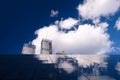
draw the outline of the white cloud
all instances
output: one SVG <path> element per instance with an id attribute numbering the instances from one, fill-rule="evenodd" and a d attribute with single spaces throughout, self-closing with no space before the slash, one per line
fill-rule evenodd
<path id="1" fill-rule="evenodd" d="M 40 52 L 40 44 L 42 39 L 45 38 L 51 40 L 52 40 L 53 50 L 54 53 L 64 51 L 65 51 L 65 53 L 83 54 L 96 54 L 96 53 L 98 54 L 105 53 L 110 50 L 112 42 L 109 40 L 109 36 L 106 32 L 106 29 L 108 25 L 100 25 L 96 26 L 88 24 L 83 24 L 85 25 L 79 25 L 77 30 L 75 31 L 69 31 L 68 33 L 62 32 L 58 30 L 58 26 L 56 25 L 51 25 L 47 27 L 44 27 L 36 31 L 36 33 L 38 36 L 37 38 L 33 40 L 33 44 L 36 45 L 36 54 L 39 54 Z"/>
<path id="2" fill-rule="evenodd" d="M 115 70 L 117 70 L 119 75 L 120 75 L 120 62 L 117 62 L 116 67 L 115 65 Z"/>
<path id="3" fill-rule="evenodd" d="M 95 25 L 96 25 L 100 23 L 100 18 L 97 18 L 92 21 Z"/>
<path id="4" fill-rule="evenodd" d="M 120 52 L 120 47 L 116 47 L 118 46 L 112 48 L 112 52 Z"/>
<path id="5" fill-rule="evenodd" d="M 75 24 L 76 26 L 79 21 L 70 17 L 67 19 L 59 21 L 59 25 L 60 27 L 65 29 L 69 29 L 75 26 Z"/>
<path id="6" fill-rule="evenodd" d="M 57 17 L 57 16 L 59 13 L 60 12 L 56 10 L 55 12 L 55 10 L 51 10 L 50 18 L 51 17 Z"/>
<path id="7" fill-rule="evenodd" d="M 78 9 L 79 15 L 82 16 L 83 19 L 93 19 L 98 18 L 102 16 L 105 16 L 103 17 L 107 16 L 112 15 L 117 11 L 120 9 L 120 0 L 85 0 L 84 3 L 79 5 L 77 9 Z"/>
<path id="8" fill-rule="evenodd" d="M 101 17 L 106 17 L 112 15 L 114 15 L 120 8 L 120 0 L 85 0 L 84 3 L 79 5 L 77 9 L 78 9 L 79 15 L 83 18 L 80 20 L 91 19 L 94 25 L 90 24 L 84 24 L 80 25 L 79 22 L 81 22 L 77 19 L 76 19 L 69 17 L 69 18 L 56 21 L 55 22 L 53 25 L 45 26 L 42 28 L 39 29 L 34 33 L 37 34 L 37 38 L 32 41 L 34 42 L 32 42 L 36 47 L 36 54 L 40 54 L 41 44 L 42 39 L 47 39 L 52 40 L 53 53 L 64 51 L 66 52 L 64 53 L 75 54 L 100 54 L 108 52 L 112 50 L 113 49 L 112 45 L 112 41 L 110 41 L 109 36 L 109 35 L 107 32 L 107 31 L 109 24 L 106 22 L 102 22 L 100 21 Z M 64 29 L 70 30 L 73 26 L 75 29 L 75 26 L 79 27 L 74 30 L 70 31 L 67 32 L 67 33 L 61 30 L 59 32 L 59 28 Z M 57 16 L 59 12 L 54 10 L 51 10 L 51 15 L 49 16 L 53 17 Z M 118 19 L 116 23 L 116 27 L 119 31 L 120 27 L 120 19 Z"/>
<path id="9" fill-rule="evenodd" d="M 116 28 L 118 29 L 116 30 L 120 30 L 120 16 L 116 22 L 115 27 Z"/>

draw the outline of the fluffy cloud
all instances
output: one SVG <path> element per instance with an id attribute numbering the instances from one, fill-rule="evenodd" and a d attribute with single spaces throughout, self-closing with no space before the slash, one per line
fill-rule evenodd
<path id="1" fill-rule="evenodd" d="M 36 54 L 40 54 L 41 40 L 45 38 L 46 39 L 52 40 L 53 49 L 53 53 L 64 51 L 65 51 L 65 53 L 71 54 L 75 53 L 73 54 L 96 54 L 96 53 L 98 54 L 105 53 L 110 50 L 112 42 L 109 40 L 109 36 L 106 32 L 106 29 L 108 25 L 98 25 L 96 26 L 88 24 L 80 25 L 79 25 L 77 30 L 73 31 L 70 31 L 67 33 L 58 30 L 58 26 L 54 24 L 55 25 L 49 25 L 51 26 L 44 27 L 36 31 L 36 33 L 38 36 L 37 38 L 33 40 L 33 44 L 36 45 Z M 108 24 L 106 23 L 100 23 L 103 24 Z"/>
<path id="2" fill-rule="evenodd" d="M 117 70 L 119 75 L 120 75 L 120 62 L 117 62 L 116 67 L 115 65 L 115 70 Z"/>
<path id="3" fill-rule="evenodd" d="M 120 30 L 120 18 L 118 18 L 118 20 L 116 22 L 115 27 L 118 29 L 116 30 Z"/>
<path id="4" fill-rule="evenodd" d="M 93 24 L 88 23 L 86 24 L 79 24 L 80 21 L 76 19 L 69 17 L 69 18 L 56 21 L 55 22 L 54 24 L 48 26 L 44 26 L 43 28 L 38 29 L 35 33 L 37 36 L 37 38 L 33 40 L 32 45 L 33 43 L 36 47 L 36 54 L 40 54 L 41 44 L 42 39 L 47 39 L 52 40 L 53 53 L 64 51 L 69 54 L 102 54 L 108 52 L 113 49 L 112 45 L 112 41 L 110 41 L 109 36 L 109 35 L 107 32 L 107 31 L 109 24 L 105 22 L 100 22 L 101 16 L 104 17 L 108 16 L 113 15 L 119 10 L 120 6 L 120 0 L 85 0 L 84 3 L 79 5 L 77 9 L 78 9 L 79 14 L 82 18 L 81 21 L 84 21 L 86 18 L 86 20 L 91 19 Z M 57 16 L 58 12 L 59 11 L 56 11 L 52 10 L 50 16 L 53 17 Z M 119 31 L 120 27 L 120 18 L 119 18 L 116 23 L 116 27 Z M 61 30 L 59 30 L 59 28 L 64 29 L 66 29 L 68 32 L 67 33 Z M 76 27 L 77 26 L 76 30 L 71 30 L 69 31 L 72 27 Z"/>
<path id="5" fill-rule="evenodd" d="M 78 9 L 79 15 L 82 16 L 83 19 L 93 19 L 98 18 L 102 16 L 105 16 L 103 17 L 107 16 L 112 15 L 117 11 L 119 10 L 120 6 L 120 0 L 85 0 L 84 3 L 79 5 L 77 9 Z"/>
<path id="6" fill-rule="evenodd" d="M 69 17 L 68 19 L 62 20 L 59 22 L 59 26 L 62 28 L 67 29 L 69 29 L 75 26 L 75 24 L 76 26 L 79 21 L 75 19 Z"/>
<path id="7" fill-rule="evenodd" d="M 59 12 L 57 10 L 55 11 L 56 10 L 51 10 L 50 18 L 51 17 L 57 17 L 57 16 Z"/>

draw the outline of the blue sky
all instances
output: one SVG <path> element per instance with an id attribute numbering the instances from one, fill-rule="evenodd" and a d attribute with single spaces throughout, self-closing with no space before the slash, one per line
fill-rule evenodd
<path id="1" fill-rule="evenodd" d="M 90 2 L 86 0 L 86 2 L 83 2 L 83 0 L 40 0 L 11 0 L 7 0 L 3 1 L 0 1 L 0 11 L 1 9 L 0 16 L 0 34 L 1 38 L 0 43 L 0 53 L 11 54 L 18 54 L 21 52 L 23 44 L 33 40 L 38 39 L 39 36 L 34 34 L 35 31 L 38 30 L 44 29 L 44 26 L 50 27 L 50 23 L 54 25 L 55 21 L 61 22 L 66 20 L 70 18 L 74 19 L 79 21 L 79 25 L 77 22 L 76 26 L 77 29 L 80 24 L 82 26 L 86 24 L 92 25 L 93 24 L 92 21 L 97 19 L 101 21 L 98 23 L 104 23 L 106 22 L 109 26 L 107 27 L 107 31 L 103 32 L 108 35 L 109 35 L 108 42 L 110 41 L 112 42 L 108 48 L 114 48 L 114 51 L 110 52 L 113 53 L 118 53 L 120 52 L 119 47 L 120 49 L 120 30 L 114 27 L 116 22 L 120 16 L 120 2 L 119 0 L 115 0 L 116 2 L 112 1 L 114 0 L 106 0 L 108 4 L 107 7 L 107 8 L 100 9 L 102 11 L 99 13 L 93 14 L 94 12 L 94 10 L 99 9 L 99 6 L 100 5 L 94 5 L 94 2 L 97 0 L 89 0 L 92 1 Z M 84 10 L 81 8 L 86 6 L 87 5 L 91 6 L 91 2 L 93 4 L 92 6 L 94 7 L 95 6 L 97 8 L 91 9 L 91 7 L 89 10 L 85 9 L 85 12 L 89 11 L 93 12 L 93 13 L 85 15 Z M 51 10 L 58 11 L 58 15 L 57 13 L 56 16 L 51 17 Z M 113 5 L 116 4 L 116 6 L 109 6 L 109 1 L 110 3 L 111 1 L 110 5 L 113 3 Z M 79 5 L 81 5 L 80 9 L 77 9 Z M 82 50 L 87 49 L 80 46 L 80 47 L 84 49 Z M 39 34 L 41 34 L 41 32 L 36 33 Z M 99 1 L 95 3 L 100 3 Z M 82 4 L 85 5 L 85 6 L 82 6 Z M 88 17 L 88 16 L 92 16 L 93 17 Z M 50 37 L 50 39 L 54 39 L 52 38 Z M 60 50 L 56 49 L 54 50 L 58 50 L 58 51 Z M 107 53 L 109 52 L 104 51 Z M 117 2 L 118 3 L 118 4 L 115 3 Z M 62 29 L 64 27 L 63 25 Z M 101 36 L 100 40 L 102 38 Z M 90 38 L 91 40 L 93 39 L 91 38 Z M 88 48 L 90 47 L 88 46 L 87 46 Z M 102 50 L 104 49 L 102 48 L 101 48 Z M 116 11 L 114 10 L 117 9 Z M 94 30 L 93 33 L 95 30 L 94 28 Z M 63 21 L 62 19 L 63 17 Z"/>

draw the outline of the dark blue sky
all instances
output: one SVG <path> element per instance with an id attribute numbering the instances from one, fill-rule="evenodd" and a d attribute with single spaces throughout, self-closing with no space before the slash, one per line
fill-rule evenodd
<path id="1" fill-rule="evenodd" d="M 0 3 L 0 38 L 0 53 L 10 54 L 13 53 L 20 53 L 23 45 L 25 43 L 33 40 L 36 36 L 34 34 L 35 31 L 44 25 L 48 25 L 53 22 L 57 19 L 60 19 L 62 17 L 66 18 L 71 16 L 72 17 L 77 17 L 77 10 L 75 9 L 81 1 L 79 0 L 45 0 L 1 0 Z M 52 10 L 58 10 L 59 12 L 59 14 L 57 18 L 51 18 L 50 15 L 50 11 Z"/>
<path id="2" fill-rule="evenodd" d="M 22 47 L 24 43 L 29 43 L 27 42 L 31 41 L 36 38 L 36 35 L 34 35 L 34 32 L 38 29 L 44 26 L 48 26 L 50 24 L 55 22 L 53 21 L 59 20 L 62 18 L 66 18 L 70 17 L 74 18 L 78 18 L 78 12 L 76 8 L 77 8 L 79 4 L 83 2 L 83 0 L 1 0 L 0 3 L 0 54 L 17 54 L 21 53 Z M 110 40 L 115 41 L 114 46 L 120 47 L 120 31 L 116 30 L 114 27 L 116 21 L 120 15 L 120 10 L 113 16 L 109 17 L 109 19 L 104 19 L 104 17 L 102 21 L 104 21 L 104 20 L 110 24 L 109 28 L 107 32 L 108 32 L 110 36 Z M 51 18 L 50 15 L 51 10 L 58 10 L 59 12 L 58 16 L 56 17 Z"/>

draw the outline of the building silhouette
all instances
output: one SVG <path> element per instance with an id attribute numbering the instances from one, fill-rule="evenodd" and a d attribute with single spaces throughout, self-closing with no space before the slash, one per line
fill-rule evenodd
<path id="1" fill-rule="evenodd" d="M 26 42 L 23 46 L 22 53 L 25 54 L 34 54 L 35 53 L 35 49 L 36 47 L 35 46 L 31 44 L 31 42 L 27 43 Z"/>
<path id="2" fill-rule="evenodd" d="M 52 41 L 47 39 L 43 39 L 41 42 L 41 54 L 52 54 Z"/>

